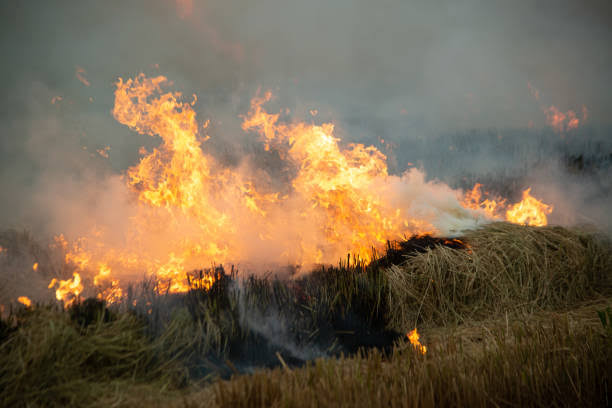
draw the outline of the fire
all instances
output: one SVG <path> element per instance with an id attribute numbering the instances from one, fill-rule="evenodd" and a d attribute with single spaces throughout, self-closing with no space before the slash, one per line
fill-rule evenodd
<path id="1" fill-rule="evenodd" d="M 110 146 L 105 146 L 105 147 L 100 149 L 96 149 L 96 152 L 102 157 L 106 159 L 110 158 L 109 157 Z"/>
<path id="2" fill-rule="evenodd" d="M 31 307 L 32 302 L 31 301 L 27 296 L 21 296 L 17 298 L 17 301 L 22 304 L 26 306 L 27 307 Z"/>
<path id="3" fill-rule="evenodd" d="M 272 147 L 297 167 L 297 175 L 292 182 L 293 190 L 306 201 L 301 214 L 323 226 L 323 239 L 332 244 L 340 244 L 341 251 L 349 250 L 362 259 L 369 260 L 372 245 L 383 245 L 388 239 L 400 238 L 406 231 L 415 234 L 431 232 L 436 229 L 427 222 L 409 217 L 399 208 L 393 206 L 384 198 L 390 195 L 386 190 L 394 178 L 388 175 L 385 155 L 373 146 L 366 147 L 360 144 L 349 144 L 347 149 L 340 149 L 339 139 L 335 137 L 333 124 L 309 125 L 302 122 L 289 125 L 279 122 L 279 114 L 270 114 L 263 109 L 263 104 L 271 99 L 271 93 L 266 93 L 263 97 L 253 99 L 250 112 L 244 119 L 243 130 L 256 130 L 264 142 L 267 150 Z M 335 257 L 342 256 L 341 252 L 336 252 Z"/>
<path id="4" fill-rule="evenodd" d="M 38 262 L 35 262 L 32 267 L 33 271 L 37 271 L 39 266 Z"/>
<path id="5" fill-rule="evenodd" d="M 423 354 L 426 354 L 427 350 L 427 347 L 423 345 L 419 342 L 420 336 L 417 331 L 417 330 L 416 326 L 413 330 L 406 334 L 407 337 L 414 348 Z"/>
<path id="6" fill-rule="evenodd" d="M 543 226 L 547 225 L 547 215 L 553 211 L 553 206 L 545 204 L 530 195 L 530 188 L 523 191 L 523 196 L 522 201 L 510 207 L 506 212 L 506 219 L 510 222 L 520 224 L 524 224 L 532 226 Z"/>
<path id="7" fill-rule="evenodd" d="M 476 183 L 472 190 L 465 192 L 462 203 L 466 208 L 484 211 L 489 218 L 494 219 L 504 219 L 508 222 L 533 226 L 544 226 L 548 224 L 547 215 L 551 214 L 554 206 L 546 204 L 530 195 L 531 187 L 523 191 L 521 201 L 512 205 L 507 205 L 505 199 L 499 199 L 495 200 L 487 198 L 483 200 L 483 196 L 488 196 L 489 192 L 481 193 L 482 184 Z"/>
<path id="8" fill-rule="evenodd" d="M 72 279 L 52 282 L 57 298 L 69 305 L 83 292 L 82 276 L 92 281 L 99 298 L 111 303 L 123 298 L 122 281 L 142 278 L 143 273 L 156 279 L 158 292 L 186 292 L 197 280 L 199 287 L 209 289 L 215 281 L 214 275 L 198 278 L 193 274 L 204 265 L 249 262 L 264 262 L 305 266 L 321 263 L 334 263 L 349 252 L 355 257 L 368 262 L 373 247 L 380 249 L 389 241 L 417 234 L 435 234 L 475 227 L 481 219 L 498 217 L 505 207 L 505 200 L 484 198 L 478 185 L 461 199 L 460 193 L 441 183 L 426 181 L 423 173 L 413 167 L 401 176 L 388 174 L 385 155 L 375 147 L 361 144 L 342 144 L 331 123 L 314 124 L 312 112 L 308 123 L 304 121 L 285 122 L 280 118 L 288 112 L 270 113 L 263 107 L 272 97 L 271 92 L 254 98 L 247 114 L 242 117 L 242 129 L 258 136 L 267 151 L 274 151 L 282 160 L 289 178 L 281 184 L 276 177 L 246 162 L 234 167 L 224 165 L 207 152 L 207 126 L 198 123 L 193 106 L 198 100 L 184 101 L 181 93 L 162 91 L 168 82 L 164 76 L 150 77 L 141 74 L 136 77 L 117 81 L 112 114 L 117 121 L 136 132 L 160 139 L 160 145 L 148 151 L 142 147 L 140 160 L 123 175 L 120 193 L 127 203 L 129 215 L 120 221 L 120 227 L 83 219 L 85 234 L 69 241 L 62 235 L 57 236 L 55 245 L 65 251 L 65 262 L 76 269 Z"/>
<path id="9" fill-rule="evenodd" d="M 567 112 L 563 112 L 554 106 L 550 105 L 552 106 L 542 108 L 546 116 L 546 121 L 548 125 L 558 132 L 570 131 L 578 128 L 580 122 L 586 120 L 586 108 L 583 109 L 583 119 L 580 119 L 577 115 L 573 110 L 568 110 Z"/>
<path id="10" fill-rule="evenodd" d="M 484 211 L 488 217 L 495 218 L 499 209 L 505 205 L 505 199 L 499 199 L 495 200 L 487 198 L 483 200 L 482 186 L 480 183 L 476 183 L 472 190 L 465 192 L 462 203 L 465 207 L 477 210 L 479 209 Z M 484 192 L 484 195 L 488 196 L 489 192 Z"/>
<path id="11" fill-rule="evenodd" d="M 248 261 L 252 258 L 271 258 L 277 262 L 302 265 L 336 261 L 349 251 L 355 256 L 365 260 L 369 259 L 372 245 L 383 246 L 388 240 L 417 233 L 435 232 L 436 228 L 428 221 L 408 216 L 407 205 L 402 205 L 393 186 L 412 181 L 426 185 L 415 173 L 402 178 L 388 175 L 384 155 L 374 147 L 355 144 L 341 149 L 332 124 L 312 125 L 304 123 L 289 124 L 281 123 L 278 114 L 269 114 L 262 106 L 272 95 L 253 99 L 250 112 L 244 118 L 243 129 L 256 131 L 268 149 L 274 148 L 297 172 L 289 187 L 279 191 L 272 188 L 268 176 L 262 177 L 250 168 L 231 168 L 221 165 L 204 150 L 208 136 L 200 133 L 206 127 L 199 126 L 191 103 L 181 101 L 182 95 L 177 92 L 162 93 L 161 87 L 168 81 L 162 76 L 148 78 L 141 74 L 135 78 L 117 81 L 113 115 L 119 122 L 140 133 L 161 138 L 161 145 L 149 152 L 145 151 L 139 163 L 128 169 L 125 180 L 127 189 L 136 200 L 133 216 L 126 220 L 126 240 L 118 245 L 108 237 L 108 228 L 95 225 L 87 235 L 68 243 L 62 236 L 56 239 L 66 251 L 66 262 L 76 267 L 78 272 L 94 275 L 94 282 L 106 300 L 117 299 L 121 293 L 117 276 L 141 276 L 142 270 L 158 279 L 158 291 L 183 292 L 189 289 L 188 275 L 203 264 Z M 271 255 L 263 256 L 259 248 L 265 249 Z"/>
<path id="12" fill-rule="evenodd" d="M 565 112 L 562 111 L 553 105 L 547 106 L 540 101 L 541 94 L 539 90 L 533 86 L 529 81 L 528 84 L 528 89 L 533 98 L 540 103 L 540 108 L 546 116 L 546 124 L 556 131 L 561 133 L 577 129 L 579 125 L 588 119 L 588 111 L 585 105 L 582 106 L 582 117 L 581 119 L 574 110 L 569 110 Z"/>
<path id="13" fill-rule="evenodd" d="M 97 299 L 105 301 L 110 304 L 120 301 L 123 297 L 123 292 L 119 285 L 119 280 L 111 278 L 111 268 L 105 263 L 100 263 L 98 266 L 98 272 L 94 277 L 94 284 L 98 290 Z"/>
<path id="14" fill-rule="evenodd" d="M 57 284 L 56 295 L 57 300 L 63 301 L 65 307 L 70 307 L 72 304 L 80 299 L 79 296 L 83 290 L 83 286 L 81 282 L 81 278 L 78 272 L 73 272 L 73 279 L 61 280 L 53 279 L 50 283 L 48 287 L 49 289 L 55 287 Z"/>

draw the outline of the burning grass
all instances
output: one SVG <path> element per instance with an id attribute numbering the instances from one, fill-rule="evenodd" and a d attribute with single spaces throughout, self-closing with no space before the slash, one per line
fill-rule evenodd
<path id="1" fill-rule="evenodd" d="M 609 386 L 610 334 L 581 323 L 572 325 L 554 315 L 546 325 L 540 321 L 518 324 L 529 316 L 573 307 L 586 300 L 611 299 L 612 252 L 609 241 L 592 231 L 554 227 L 528 227 L 497 223 L 454 240 L 422 236 L 388 246 L 386 253 L 368 264 L 350 258 L 334 267 L 323 267 L 298 279 L 254 278 L 243 280 L 219 267 L 190 277 L 191 290 L 183 294 L 160 293 L 158 282 L 149 279 L 127 289 L 125 301 L 108 307 L 92 298 L 64 310 L 50 306 L 19 307 L 3 320 L 0 333 L 0 405 L 107 405 L 178 404 L 206 405 L 212 401 L 221 406 L 284 405 L 446 405 L 503 405 L 598 404 L 604 399 L 604 387 Z M 482 348 L 477 351 L 452 337 L 433 337 L 436 330 L 459 330 L 478 322 L 497 321 L 505 318 L 506 327 L 483 322 Z M 201 394 L 192 394 L 197 383 L 251 372 L 261 367 L 282 367 L 245 376 L 237 376 L 228 382 L 215 382 Z M 411 346 L 405 334 L 418 325 L 426 356 Z M 185 402 L 180 395 L 191 394 Z"/>

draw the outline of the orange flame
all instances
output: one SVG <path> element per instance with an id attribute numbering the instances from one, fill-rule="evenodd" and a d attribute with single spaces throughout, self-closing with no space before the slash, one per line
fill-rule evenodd
<path id="1" fill-rule="evenodd" d="M 28 297 L 25 296 L 21 296 L 17 298 L 18 302 L 26 306 L 27 307 L 31 307 L 32 302 L 31 301 Z"/>
<path id="2" fill-rule="evenodd" d="M 482 186 L 480 183 L 476 183 L 472 190 L 465 192 L 463 197 L 462 204 L 467 208 L 484 211 L 487 216 L 492 219 L 497 219 L 504 218 L 508 222 L 533 226 L 545 226 L 548 222 L 547 215 L 553 212 L 553 206 L 546 204 L 530 195 L 531 187 L 524 190 L 522 194 L 522 200 L 515 204 L 507 206 L 505 198 L 504 200 L 483 199 Z M 483 195 L 490 195 L 486 191 Z"/>
<path id="3" fill-rule="evenodd" d="M 387 239 L 398 237 L 409 231 L 413 234 L 432 232 L 436 229 L 428 222 L 407 217 L 402 211 L 385 200 L 387 193 L 383 190 L 390 186 L 391 176 L 387 174 L 386 157 L 379 150 L 372 146 L 367 147 L 361 144 L 349 144 L 348 149 L 341 149 L 335 136 L 333 124 L 311 125 L 300 123 L 287 125 L 279 122 L 279 115 L 266 112 L 261 106 L 272 98 L 269 92 L 261 98 L 253 99 L 249 113 L 244 119 L 243 130 L 256 130 L 264 141 L 267 150 L 273 147 L 290 162 L 296 165 L 298 172 L 292 183 L 295 192 L 306 200 L 306 205 L 301 209 L 303 216 L 314 219 L 323 226 L 324 239 L 331 244 L 340 243 L 341 251 L 334 254 L 338 258 L 344 250 L 352 248 L 354 255 L 369 261 L 371 245 L 384 244 Z"/>
<path id="4" fill-rule="evenodd" d="M 464 197 L 462 203 L 465 207 L 477 210 L 479 209 L 484 211 L 489 218 L 495 218 L 500 208 L 502 208 L 505 204 L 505 199 L 501 200 L 499 199 L 495 200 L 487 198 L 483 200 L 483 194 L 481 190 L 482 186 L 480 183 L 476 183 L 473 188 L 473 189 L 464 193 Z M 489 195 L 489 193 L 485 191 L 484 195 Z"/>
<path id="5" fill-rule="evenodd" d="M 547 106 L 539 101 L 541 96 L 540 91 L 529 82 L 527 83 L 530 94 L 540 103 L 540 108 L 544 113 L 546 117 L 546 124 L 558 132 L 561 133 L 577 129 L 579 125 L 587 120 L 588 116 L 588 111 L 585 105 L 582 106 L 582 118 L 579 118 L 575 111 L 571 110 L 564 112 L 559 109 L 555 105 Z"/>
<path id="6" fill-rule="evenodd" d="M 547 215 L 553 211 L 553 206 L 545 204 L 530 195 L 530 188 L 523 191 L 523 197 L 522 201 L 510 207 L 506 212 L 506 219 L 510 222 L 520 224 L 524 224 L 532 226 L 543 226 L 547 225 Z"/>
<path id="7" fill-rule="evenodd" d="M 427 350 L 427 347 L 423 345 L 419 342 L 420 336 L 417 331 L 417 330 L 416 326 L 413 330 L 406 334 L 407 337 L 414 348 L 423 354 L 426 354 Z"/>
<path id="8" fill-rule="evenodd" d="M 57 300 L 63 301 L 65 307 L 67 308 L 80 299 L 79 296 L 83 290 L 83 286 L 81 283 L 81 278 L 78 272 L 73 272 L 73 279 L 63 280 L 58 280 L 54 278 L 49 284 L 48 288 L 54 288 L 57 284 L 56 295 Z"/>
<path id="9" fill-rule="evenodd" d="M 122 192 L 129 203 L 129 216 L 122 220 L 120 231 L 114 226 L 93 224 L 85 235 L 69 242 L 61 235 L 56 237 L 56 245 L 66 251 L 65 262 L 76 269 L 73 279 L 60 282 L 55 295 L 66 303 L 73 301 L 82 293 L 81 275 L 92 279 L 100 298 L 112 303 L 123 297 L 120 280 L 141 278 L 143 272 L 156 278 L 158 292 L 185 292 L 191 287 L 193 272 L 202 266 L 229 262 L 272 261 L 300 266 L 335 262 L 348 252 L 365 261 L 370 259 L 372 246 L 380 249 L 390 240 L 416 234 L 435 233 L 440 230 L 440 219 L 462 228 L 463 223 L 473 226 L 482 216 L 471 209 L 484 209 L 490 219 L 504 208 L 504 200 L 482 199 L 479 185 L 463 198 L 463 207 L 458 200 L 459 193 L 440 183 L 426 182 L 423 173 L 413 168 L 401 176 L 388 175 L 385 155 L 373 146 L 358 144 L 341 145 L 331 123 L 282 122 L 280 113 L 269 113 L 263 106 L 273 97 L 270 93 L 253 98 L 249 112 L 243 117 L 242 130 L 255 132 L 268 150 L 274 150 L 291 171 L 292 177 L 281 189 L 269 175 L 246 164 L 235 167 L 224 166 L 206 151 L 206 127 L 198 124 L 192 102 L 184 102 L 179 92 L 162 92 L 162 86 L 168 82 L 164 76 L 150 78 L 142 74 L 133 78 L 116 82 L 114 118 L 138 133 L 161 138 L 161 144 L 149 151 L 142 148 L 140 161 L 126 171 Z M 201 287 L 210 288 L 215 280 L 213 276 L 198 280 Z"/>
<path id="10" fill-rule="evenodd" d="M 37 271 L 39 266 L 38 262 L 35 262 L 32 267 L 33 271 Z"/>

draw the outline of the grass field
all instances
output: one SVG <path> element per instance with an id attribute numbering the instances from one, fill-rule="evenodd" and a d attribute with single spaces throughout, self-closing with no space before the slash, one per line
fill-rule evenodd
<path id="1" fill-rule="evenodd" d="M 418 236 L 404 242 L 390 243 L 385 254 L 368 264 L 349 258 L 334 267 L 323 267 L 299 278 L 251 277 L 245 280 L 221 268 L 201 272 L 215 275 L 217 281 L 209 291 L 200 287 L 197 274 L 192 281 L 193 290 L 184 294 L 158 294 L 149 280 L 129 288 L 126 302 L 109 307 L 90 298 L 66 311 L 53 304 L 14 309 L 0 326 L 0 406 L 446 406 L 607 406 L 612 396 L 612 280 L 612 253 L 609 240 L 591 229 L 553 227 L 526 227 L 497 222 L 452 241 Z M 422 354 L 407 341 L 405 333 L 417 327 L 428 353 Z"/>

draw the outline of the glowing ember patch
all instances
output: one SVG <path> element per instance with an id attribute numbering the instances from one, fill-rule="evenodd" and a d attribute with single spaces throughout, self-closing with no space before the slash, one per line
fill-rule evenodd
<path id="1" fill-rule="evenodd" d="M 547 225 L 547 215 L 553 211 L 553 206 L 545 204 L 530 195 L 530 187 L 523 192 L 522 201 L 510 207 L 506 212 L 506 219 L 510 222 L 520 224 L 524 224 L 532 226 L 543 226 Z"/>
<path id="2" fill-rule="evenodd" d="M 24 296 L 21 296 L 17 298 L 18 302 L 26 306 L 26 307 L 30 307 L 32 303 L 30 299 L 28 297 Z"/>
<path id="3" fill-rule="evenodd" d="M 416 350 L 418 350 L 422 354 L 426 354 L 427 350 L 427 347 L 423 345 L 419 342 L 420 336 L 417 331 L 416 327 L 406 335 L 410 342 Z"/>

